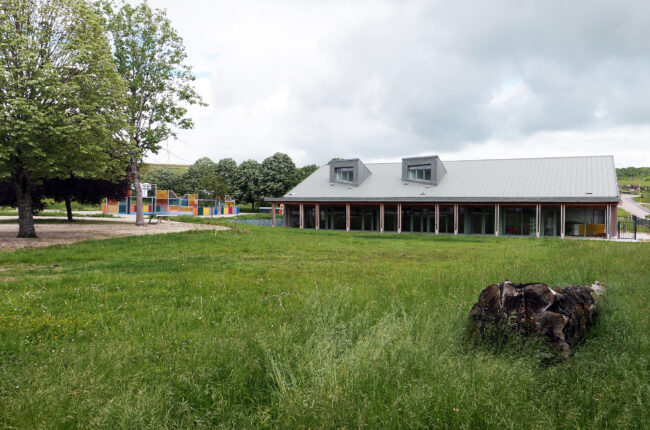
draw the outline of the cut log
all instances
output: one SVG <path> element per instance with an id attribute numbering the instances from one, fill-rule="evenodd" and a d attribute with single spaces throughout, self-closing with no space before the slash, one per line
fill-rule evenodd
<path id="1" fill-rule="evenodd" d="M 576 344 L 584 338 L 593 324 L 597 315 L 595 297 L 603 291 L 601 284 L 597 282 L 590 286 L 549 287 L 543 283 L 520 284 L 505 282 L 488 286 L 480 293 L 478 302 L 471 308 L 470 315 L 477 326 L 491 325 L 503 330 L 509 330 L 513 327 L 523 335 L 538 334 L 544 336 L 548 344 L 556 350 L 561 358 L 567 358 Z"/>

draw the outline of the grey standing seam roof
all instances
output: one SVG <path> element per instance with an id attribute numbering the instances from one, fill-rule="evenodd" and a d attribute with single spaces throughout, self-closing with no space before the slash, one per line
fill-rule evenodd
<path id="1" fill-rule="evenodd" d="M 320 168 L 281 198 L 266 198 L 272 202 L 310 201 L 319 202 L 406 201 L 438 202 L 618 202 L 619 194 L 613 156 L 584 156 L 574 157 L 453 161 L 442 161 L 448 171 L 437 186 L 414 182 L 402 181 L 402 163 L 365 163 L 371 174 L 359 185 L 331 184 L 329 180 L 329 169 L 327 165 Z"/>

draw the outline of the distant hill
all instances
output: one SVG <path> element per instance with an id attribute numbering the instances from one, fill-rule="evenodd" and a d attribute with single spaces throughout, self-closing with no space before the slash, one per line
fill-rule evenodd
<path id="1" fill-rule="evenodd" d="M 629 167 L 625 168 L 617 168 L 617 177 L 619 185 L 624 185 L 628 184 L 633 185 L 639 185 L 650 186 L 650 167 Z"/>
<path id="2" fill-rule="evenodd" d="M 140 174 L 146 173 L 147 169 L 152 168 L 157 168 L 166 169 L 171 171 L 179 175 L 185 172 L 191 165 L 178 164 L 174 164 L 152 163 L 147 163 L 142 166 Z"/>

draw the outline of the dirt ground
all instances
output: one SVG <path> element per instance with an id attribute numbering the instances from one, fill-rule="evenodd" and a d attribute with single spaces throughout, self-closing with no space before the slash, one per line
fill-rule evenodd
<path id="1" fill-rule="evenodd" d="M 7 250 L 11 251 L 26 248 L 44 247 L 52 245 L 73 243 L 89 239 L 104 239 L 113 237 L 168 233 L 181 232 L 191 230 L 228 230 L 228 227 L 212 225 L 171 222 L 162 222 L 158 224 L 147 224 L 142 227 L 136 227 L 133 221 L 116 220 L 110 219 L 111 223 L 105 221 L 109 219 L 85 218 L 78 218 L 85 221 L 94 221 L 99 223 L 69 223 L 36 224 L 37 239 L 16 239 L 18 229 L 17 219 L 15 223 L 0 223 L 0 251 Z"/>

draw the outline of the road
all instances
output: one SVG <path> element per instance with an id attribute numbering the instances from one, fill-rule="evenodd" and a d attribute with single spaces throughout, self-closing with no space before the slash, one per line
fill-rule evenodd
<path id="1" fill-rule="evenodd" d="M 618 207 L 620 207 L 633 215 L 635 215 L 640 218 L 644 218 L 650 213 L 650 209 L 647 208 L 634 201 L 633 198 L 638 196 L 626 194 L 621 194 L 621 201 Z"/>

